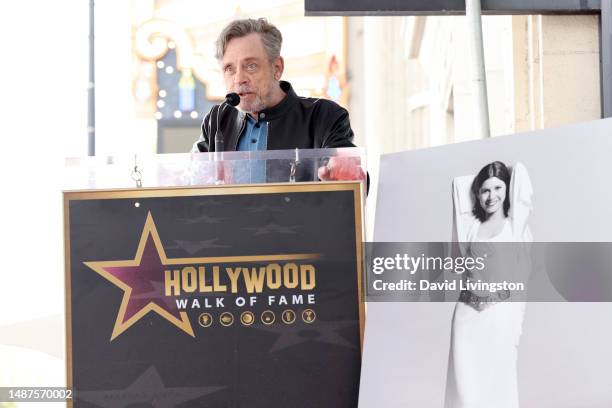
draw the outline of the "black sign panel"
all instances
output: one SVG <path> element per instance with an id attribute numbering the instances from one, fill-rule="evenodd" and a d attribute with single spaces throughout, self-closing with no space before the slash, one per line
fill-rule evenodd
<path id="1" fill-rule="evenodd" d="M 209 188 L 82 192 L 65 193 L 67 282 L 68 384 L 74 388 L 75 407 L 124 407 L 157 406 L 172 407 L 357 407 L 364 305 L 361 299 L 361 192 L 359 183 L 331 183 Z"/>
<path id="2" fill-rule="evenodd" d="M 305 15 L 332 15 L 336 16 L 343 15 L 436 15 L 459 14 L 465 13 L 465 0 L 328 0 L 305 0 Z M 601 0 L 481 0 L 482 13 L 489 14 L 518 14 L 599 13 L 601 9 Z"/>

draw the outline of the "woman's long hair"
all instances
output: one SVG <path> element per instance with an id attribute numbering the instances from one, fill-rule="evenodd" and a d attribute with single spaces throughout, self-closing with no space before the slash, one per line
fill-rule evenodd
<path id="1" fill-rule="evenodd" d="M 511 177 L 508 169 L 504 163 L 499 161 L 495 161 L 483 167 L 474 179 L 471 187 L 471 191 L 474 199 L 474 206 L 472 212 L 475 217 L 482 222 L 486 221 L 488 216 L 484 209 L 481 207 L 479 199 L 478 200 L 479 191 L 483 183 L 488 179 L 492 177 L 496 177 L 504 182 L 506 186 L 506 194 L 503 206 L 504 214 L 507 218 L 510 206 L 510 181 Z"/>

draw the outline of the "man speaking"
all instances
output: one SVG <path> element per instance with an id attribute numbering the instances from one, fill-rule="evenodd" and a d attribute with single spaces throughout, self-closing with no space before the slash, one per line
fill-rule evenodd
<path id="1" fill-rule="evenodd" d="M 281 81 L 284 68 L 284 61 L 280 54 L 282 42 L 282 36 L 279 30 L 264 18 L 236 20 L 230 23 L 223 29 L 216 42 L 216 57 L 220 64 L 227 91 L 237 95 L 228 95 L 224 103 L 214 106 L 204 119 L 202 125 L 202 132 L 192 151 L 196 152 L 235 151 L 354 147 L 352 133 L 347 110 L 330 100 L 297 96 L 289 82 Z M 322 179 L 330 179 L 332 169 L 327 166 L 319 169 L 318 176 Z"/>

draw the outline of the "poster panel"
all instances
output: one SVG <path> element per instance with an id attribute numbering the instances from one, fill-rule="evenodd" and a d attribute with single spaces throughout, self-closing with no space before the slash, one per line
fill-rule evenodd
<path id="1" fill-rule="evenodd" d="M 612 363 L 612 325 L 602 323 L 611 314 L 612 272 L 612 191 L 608 186 L 611 178 L 612 118 L 555 128 L 382 156 L 374 235 L 375 243 L 420 243 L 418 255 L 446 256 L 444 252 L 433 252 L 431 243 L 462 242 L 465 248 L 483 247 L 496 249 L 495 241 L 529 243 L 536 249 L 546 246 L 557 251 L 544 263 L 548 269 L 533 268 L 529 282 L 546 283 L 555 295 L 521 303 L 501 296 L 489 302 L 470 301 L 476 296 L 431 296 L 426 303 L 406 302 L 406 295 L 395 301 L 369 303 L 359 408 L 414 407 L 425 408 L 499 406 L 530 408 L 553 407 L 559 408 L 612 406 L 612 396 L 607 369 Z M 487 231 L 477 224 L 475 212 L 479 208 L 500 215 L 502 229 Z M 483 280 L 505 267 L 514 273 L 513 264 L 499 262 L 499 268 L 482 270 Z M 575 293 L 585 293 L 592 300 L 585 302 Z M 485 265 L 493 263 L 498 258 L 487 258 Z M 573 267 L 571 276 L 564 273 Z"/>

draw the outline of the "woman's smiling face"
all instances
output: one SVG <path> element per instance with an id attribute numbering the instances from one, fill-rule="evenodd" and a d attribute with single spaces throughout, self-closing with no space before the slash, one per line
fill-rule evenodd
<path id="1" fill-rule="evenodd" d="M 480 205 L 489 217 L 499 211 L 503 211 L 503 206 L 506 195 L 506 184 L 500 179 L 496 177 L 490 177 L 482 184 L 478 191 L 478 198 Z"/>

